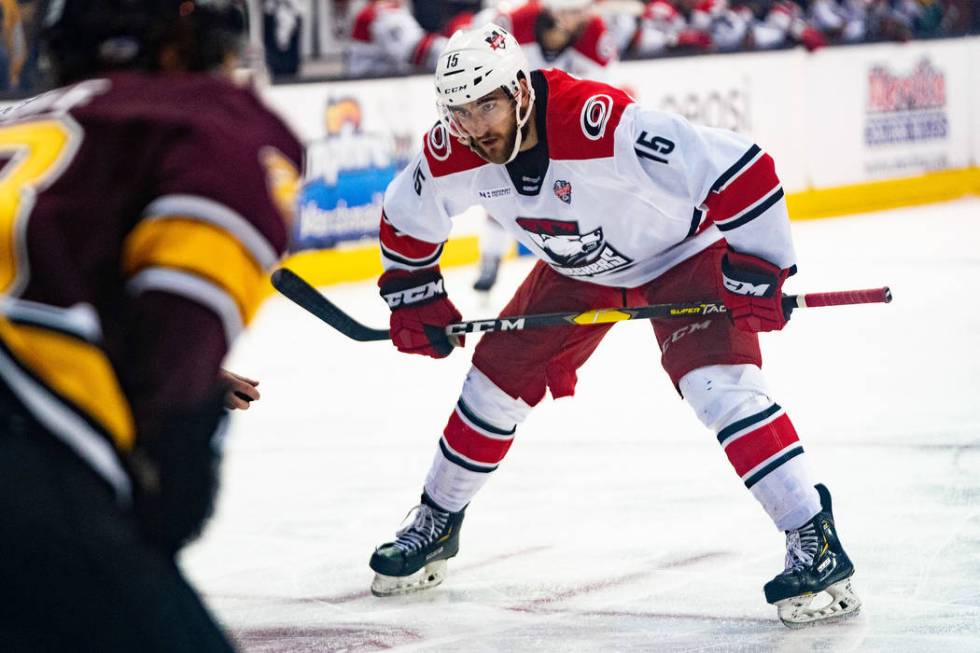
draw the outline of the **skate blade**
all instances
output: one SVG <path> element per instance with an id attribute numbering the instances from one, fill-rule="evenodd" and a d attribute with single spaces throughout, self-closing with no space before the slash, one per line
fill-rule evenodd
<path id="1" fill-rule="evenodd" d="M 776 603 L 779 617 L 783 624 L 792 629 L 799 629 L 819 623 L 834 622 L 857 615 L 862 604 L 851 585 L 851 579 L 847 578 L 828 587 L 824 592 L 788 598 Z M 819 607 L 814 607 L 815 601 Z M 826 602 L 828 595 L 830 600 Z"/>
<path id="2" fill-rule="evenodd" d="M 401 577 L 389 576 L 377 573 L 371 585 L 371 591 L 373 595 L 380 597 L 408 594 L 421 591 L 435 587 L 442 583 L 447 574 L 447 560 L 439 560 L 431 563 L 413 574 Z"/>

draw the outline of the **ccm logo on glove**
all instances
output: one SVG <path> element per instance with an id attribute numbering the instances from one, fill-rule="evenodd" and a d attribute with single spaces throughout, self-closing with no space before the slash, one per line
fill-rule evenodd
<path id="1" fill-rule="evenodd" d="M 732 293 L 743 295 L 749 295 L 757 297 L 766 297 L 771 296 L 772 283 L 762 283 L 754 284 L 747 281 L 741 281 L 728 276 L 723 273 L 723 283 L 725 288 Z"/>
<path id="2" fill-rule="evenodd" d="M 720 278 L 722 289 L 722 298 L 736 327 L 741 330 L 749 332 L 775 331 L 783 328 L 789 318 L 782 308 L 782 286 L 789 272 L 761 258 L 730 249 L 722 259 L 720 269 Z"/>
<path id="3" fill-rule="evenodd" d="M 444 288 L 444 282 L 438 266 L 414 271 L 392 270 L 385 272 L 379 280 L 380 293 L 391 310 L 389 325 L 392 342 L 399 351 L 437 358 L 448 356 L 454 348 L 454 344 L 445 333 L 446 327 L 461 320 L 462 316 L 448 298 Z M 464 338 L 460 335 L 457 339 L 460 346 L 464 344 Z"/>
<path id="4" fill-rule="evenodd" d="M 419 286 L 404 289 L 382 295 L 389 307 L 393 309 L 397 307 L 421 303 L 439 296 L 445 296 L 444 285 L 444 280 L 441 278 L 429 282 Z"/>

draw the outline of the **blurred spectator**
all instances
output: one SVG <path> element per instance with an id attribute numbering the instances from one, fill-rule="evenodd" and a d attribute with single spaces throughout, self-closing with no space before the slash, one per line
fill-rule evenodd
<path id="1" fill-rule="evenodd" d="M 867 31 L 867 0 L 811 0 L 808 9 L 809 24 L 820 31 L 826 41 L 838 43 L 858 42 L 864 39 Z"/>
<path id="2" fill-rule="evenodd" d="M 938 0 L 904 0 L 901 4 L 903 8 L 911 17 L 913 36 L 917 38 L 926 38 L 951 33 L 959 19 L 959 8 L 954 4 L 946 4 Z"/>
<path id="3" fill-rule="evenodd" d="M 579 77 L 607 81 L 609 64 L 617 58 L 616 45 L 603 20 L 594 10 L 592 0 L 542 0 L 538 2 L 530 2 L 511 10 L 485 9 L 472 17 L 459 16 L 449 25 L 451 30 L 493 22 L 510 31 L 521 45 L 527 56 L 531 69 L 551 67 L 557 68 Z"/>
<path id="4" fill-rule="evenodd" d="M 679 0 L 679 9 L 687 19 L 690 28 L 706 35 L 710 41 L 711 49 L 722 51 L 731 51 L 743 48 L 748 40 L 751 15 L 747 18 L 743 13 L 731 9 L 727 0 Z"/>
<path id="5" fill-rule="evenodd" d="M 480 11 L 483 7 L 483 0 L 414 0 L 413 5 L 413 13 L 422 28 L 430 32 L 442 33 L 449 37 L 455 29 L 449 29 L 449 25 L 454 18 L 462 14 L 472 15 Z"/>
<path id="6" fill-rule="evenodd" d="M 628 47 L 630 54 L 643 57 L 661 54 L 668 50 L 678 49 L 707 50 L 711 45 L 710 35 L 703 31 L 690 28 L 688 21 L 677 8 L 675 4 L 667 0 L 654 0 L 647 4 L 644 11 L 637 24 L 636 32 Z"/>
<path id="7" fill-rule="evenodd" d="M 263 0 L 263 42 L 269 74 L 274 76 L 297 75 L 300 68 L 300 37 L 302 22 L 302 10 L 299 0 Z"/>
<path id="8" fill-rule="evenodd" d="M 605 24 L 617 53 L 624 54 L 629 51 L 630 45 L 637 34 L 639 21 L 646 10 L 646 4 L 640 0 L 598 0 L 596 7 Z"/>
<path id="9" fill-rule="evenodd" d="M 444 36 L 423 30 L 405 3 L 399 0 L 369 0 L 355 12 L 351 32 L 351 41 L 346 63 L 347 75 L 357 76 L 407 73 L 417 69 L 434 70 L 437 59 L 446 41 Z"/>
<path id="10" fill-rule="evenodd" d="M 828 44 L 826 35 L 807 18 L 802 7 L 792 0 L 747 0 L 741 4 L 752 12 L 752 36 L 749 49 L 767 49 L 802 45 L 811 52 Z M 855 0 L 860 3 L 865 0 Z"/>

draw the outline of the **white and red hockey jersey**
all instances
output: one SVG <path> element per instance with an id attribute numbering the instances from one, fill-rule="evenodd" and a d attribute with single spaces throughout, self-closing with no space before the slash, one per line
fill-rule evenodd
<path id="1" fill-rule="evenodd" d="M 531 73 L 536 96 L 535 117 L 539 143 L 507 165 L 490 164 L 450 137 L 441 122 L 431 129 L 417 158 L 394 179 L 385 193 L 380 240 L 384 268 L 416 269 L 437 264 L 451 227 L 451 217 L 478 203 L 523 244 L 560 274 L 602 285 L 631 288 L 644 284 L 724 237 L 737 250 L 762 257 L 785 269 L 796 265 L 783 193 L 771 157 L 741 136 L 728 131 L 692 125 L 680 116 L 642 107 L 623 92 L 607 84 L 575 79 L 560 71 L 546 70 Z"/>
<path id="2" fill-rule="evenodd" d="M 577 77 L 601 81 L 609 81 L 609 64 L 617 57 L 616 45 L 602 18 L 597 15 L 591 17 L 575 40 L 559 52 L 547 52 L 538 41 L 537 35 L 544 8 L 534 1 L 511 11 L 484 10 L 474 16 L 470 26 L 478 26 L 492 22 L 510 31 L 523 48 L 531 69 L 554 67 Z"/>
<path id="3" fill-rule="evenodd" d="M 356 13 L 351 30 L 351 40 L 347 54 L 346 74 L 350 76 L 362 76 L 407 73 L 418 68 L 433 70 L 447 39 L 443 36 L 427 32 L 420 26 L 408 8 L 399 0 L 370 0 Z"/>

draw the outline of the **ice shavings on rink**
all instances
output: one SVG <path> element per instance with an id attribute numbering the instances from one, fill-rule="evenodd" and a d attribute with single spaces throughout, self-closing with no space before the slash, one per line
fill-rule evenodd
<path id="1" fill-rule="evenodd" d="M 183 556 L 183 566 L 244 651 L 855 651 L 980 651 L 980 307 L 980 199 L 868 215 L 793 224 L 801 272 L 787 283 L 789 293 L 891 285 L 893 304 L 800 310 L 784 332 L 763 336 L 764 368 L 777 401 L 790 411 L 818 477 L 832 489 L 841 538 L 857 569 L 853 584 L 865 603 L 861 616 L 843 623 L 790 632 L 762 596 L 762 585 L 782 568 L 783 539 L 735 475 L 715 440 L 676 394 L 658 363 L 658 351 L 649 324 L 618 324 L 583 369 L 575 398 L 543 402 L 521 427 L 509 456 L 468 509 L 459 556 L 449 563 L 449 580 L 428 593 L 382 599 L 370 596 L 367 561 L 374 547 L 392 536 L 404 514 L 418 501 L 422 482 L 468 366 L 472 345 L 441 362 L 398 354 L 389 344 L 351 342 L 279 297 L 267 302 L 227 366 L 261 380 L 262 401 L 236 417 L 230 434 L 219 511 L 206 536 Z M 447 291 L 468 319 L 493 315 L 529 268 L 529 260 L 507 264 L 488 304 L 470 290 L 476 267 L 448 270 Z M 368 325 L 385 326 L 388 312 L 372 282 L 326 288 L 329 297 Z"/>

